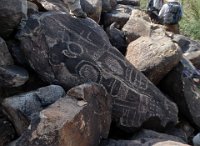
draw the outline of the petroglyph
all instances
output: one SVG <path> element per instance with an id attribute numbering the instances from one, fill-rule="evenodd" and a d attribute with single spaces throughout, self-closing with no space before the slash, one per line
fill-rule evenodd
<path id="1" fill-rule="evenodd" d="M 151 82 L 132 65 L 126 60 L 122 54 L 112 47 L 104 31 L 99 26 L 89 19 L 80 20 L 72 17 L 66 14 L 53 12 L 43 18 L 40 16 L 35 16 L 29 19 L 25 28 L 21 33 L 20 39 L 22 44 L 22 47 L 33 68 L 45 79 L 51 82 L 55 82 L 64 86 L 68 89 L 74 86 L 87 82 L 95 82 L 103 85 L 113 97 L 113 120 L 118 123 L 118 125 L 125 127 L 140 127 L 144 122 L 153 117 L 157 117 L 161 122 L 162 126 L 164 126 L 169 122 L 177 122 L 177 109 L 176 105 L 168 100 Z M 49 41 L 44 39 L 41 47 L 35 47 L 34 45 L 42 34 L 56 40 L 58 43 L 51 47 L 48 47 Z M 41 62 L 44 56 L 37 56 L 39 60 L 32 60 L 31 58 L 38 54 L 37 52 L 45 49 L 49 57 L 45 59 L 51 64 L 46 64 L 43 68 Z M 64 28 L 65 32 L 61 37 L 57 37 L 57 35 L 51 35 L 55 32 L 63 30 Z M 31 23 L 35 23 L 37 29 L 31 29 L 28 24 Z M 54 74 L 55 78 L 49 78 L 44 72 L 51 74 Z M 49 18 L 53 20 L 51 24 L 47 23 Z M 32 56 L 29 52 L 34 49 L 38 51 L 32 52 Z M 35 34 L 29 39 L 29 33 Z M 67 38 L 65 43 L 62 38 Z M 27 43 L 29 46 L 23 48 Z M 34 19 L 39 17 L 42 19 Z M 55 29 L 49 29 L 49 27 L 53 28 Z M 49 70 L 46 69 L 48 66 Z"/>

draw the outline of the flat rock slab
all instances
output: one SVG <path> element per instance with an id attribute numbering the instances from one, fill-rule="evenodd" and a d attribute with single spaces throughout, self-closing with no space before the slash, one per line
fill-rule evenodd
<path id="1" fill-rule="evenodd" d="M 26 25 L 20 35 L 21 45 L 22 48 L 33 69 L 45 80 L 51 83 L 59 84 L 68 89 L 77 85 L 88 82 L 95 82 L 103 85 L 113 97 L 113 120 L 118 123 L 119 126 L 125 127 L 131 130 L 131 127 L 140 127 L 145 122 L 151 119 L 153 119 L 165 127 L 168 122 L 177 123 L 177 109 L 176 105 L 165 97 L 148 79 L 130 64 L 118 50 L 111 45 L 105 32 L 99 25 L 87 18 L 85 19 L 78 19 L 70 16 L 70 15 L 62 13 L 49 12 L 42 15 L 34 15 L 28 20 Z M 150 128 L 152 126 L 158 125 L 149 124 Z"/>
<path id="2" fill-rule="evenodd" d="M 50 86 L 39 88 L 38 90 L 34 91 L 33 91 L 19 95 L 14 96 L 6 98 L 3 102 L 2 104 L 4 109 L 5 114 L 8 116 L 13 123 L 18 134 L 19 135 L 21 135 L 28 126 L 30 123 L 31 118 L 32 114 L 36 113 L 40 111 L 49 105 L 53 103 L 57 100 L 65 95 L 65 92 L 63 88 L 57 85 L 50 85 Z"/>
<path id="3" fill-rule="evenodd" d="M 25 133 L 21 136 L 17 142 L 16 146 L 20 146 L 24 145 L 29 146 L 71 146 L 97 146 L 101 138 L 107 138 L 109 131 L 111 120 L 111 96 L 107 94 L 107 93 L 103 86 L 96 84 L 85 84 L 74 88 L 70 90 L 68 94 L 73 95 L 73 97 L 67 95 L 63 98 L 60 99 L 53 104 L 42 111 L 37 115 L 33 116 L 31 124 Z"/>
<path id="4" fill-rule="evenodd" d="M 0 66 L 0 87 L 17 87 L 22 85 L 29 79 L 29 75 L 27 71 L 23 68 L 13 65 L 9 66 Z"/>

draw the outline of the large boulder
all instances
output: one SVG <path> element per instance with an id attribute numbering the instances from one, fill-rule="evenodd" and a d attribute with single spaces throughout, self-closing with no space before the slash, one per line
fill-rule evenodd
<path id="1" fill-rule="evenodd" d="M 11 55 L 8 49 L 5 41 L 0 37 L 0 66 L 5 65 L 13 65 L 14 63 Z"/>
<path id="2" fill-rule="evenodd" d="M 36 113 L 40 111 L 49 105 L 53 103 L 57 100 L 65 95 L 65 92 L 63 88 L 59 86 L 55 85 L 50 85 L 50 86 L 39 88 L 38 90 L 25 93 L 6 98 L 3 102 L 2 105 L 4 109 L 4 112 L 9 118 L 13 123 L 18 134 L 19 135 L 21 135 L 28 126 L 29 126 L 32 114 Z"/>
<path id="3" fill-rule="evenodd" d="M 18 26 L 21 21 L 21 20 L 27 13 L 27 1 L 25 0 L 11 0 L 13 1 L 7 0 L 1 0 L 0 3 L 1 3 L 0 6 L 0 36 L 4 38 L 7 38 Z"/>
<path id="4" fill-rule="evenodd" d="M 126 57 L 136 68 L 144 73 L 154 84 L 158 84 L 163 77 L 175 66 L 178 64 L 182 56 L 182 52 L 178 46 L 179 45 L 174 44 L 170 38 L 164 36 L 164 37 L 160 38 L 141 37 L 134 41 L 129 44 L 127 50 Z"/>
<path id="5" fill-rule="evenodd" d="M 106 91 L 104 87 L 97 84 L 85 84 L 72 88 L 65 97 L 60 99 L 53 104 L 42 111 L 37 115 L 33 116 L 30 127 L 18 140 L 16 146 L 23 146 L 21 145 L 30 146 L 37 146 L 35 145 L 45 146 L 98 146 L 100 139 L 107 138 L 109 132 L 111 120 L 111 97 Z"/>
<path id="6" fill-rule="evenodd" d="M 31 15 L 39 12 L 39 8 L 38 7 L 35 3 L 28 1 L 27 4 L 28 7 L 27 14 L 29 17 Z"/>
<path id="7" fill-rule="evenodd" d="M 161 89 L 173 99 L 177 104 L 180 111 L 180 114 L 184 117 L 185 117 L 191 122 L 195 124 L 199 127 L 200 127 L 200 88 L 199 90 L 200 84 L 200 74 L 188 59 L 183 58 L 180 62 L 165 78 L 161 83 Z"/>
<path id="8" fill-rule="evenodd" d="M 0 87 L 17 87 L 22 85 L 26 83 L 25 82 L 29 79 L 29 75 L 27 71 L 23 68 L 13 65 L 9 65 L 11 66 L 0 66 Z"/>
<path id="9" fill-rule="evenodd" d="M 149 128 L 153 126 L 158 127 L 158 125 L 164 126 L 168 123 L 177 123 L 177 109 L 176 105 L 165 97 L 148 79 L 130 64 L 118 50 L 111 45 L 106 34 L 99 25 L 87 18 L 85 19 L 77 19 L 67 14 L 61 13 L 48 13 L 50 12 L 40 15 L 35 15 L 28 20 L 24 29 L 20 35 L 21 45 L 28 60 L 33 69 L 39 74 L 42 79 L 52 83 L 60 84 L 67 89 L 86 82 L 96 82 L 105 86 L 107 90 L 113 97 L 113 119 L 120 127 L 126 127 L 131 131 L 133 127 L 140 127 L 144 122 L 149 123 L 146 121 L 157 121 L 149 124 Z"/>

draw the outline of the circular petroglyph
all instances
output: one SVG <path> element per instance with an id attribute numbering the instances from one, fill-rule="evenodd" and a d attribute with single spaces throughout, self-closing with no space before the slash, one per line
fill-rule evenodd
<path id="1" fill-rule="evenodd" d="M 73 42 L 69 42 L 67 47 L 68 48 L 62 51 L 62 53 L 67 57 L 72 58 L 76 58 L 82 55 L 83 51 L 82 45 L 81 47 L 79 44 Z"/>
<path id="2" fill-rule="evenodd" d="M 105 62 L 109 69 L 115 74 L 119 75 L 123 75 L 124 73 L 123 69 L 119 62 L 115 59 L 108 57 L 105 59 Z"/>
<path id="3" fill-rule="evenodd" d="M 78 72 L 78 73 L 83 81 L 86 82 L 98 82 L 100 79 L 100 72 L 98 68 L 94 65 L 92 63 L 85 61 L 83 61 L 77 65 L 76 69 Z"/>

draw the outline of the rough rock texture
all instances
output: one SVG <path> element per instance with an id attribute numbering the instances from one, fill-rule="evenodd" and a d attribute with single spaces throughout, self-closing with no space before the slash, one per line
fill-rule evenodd
<path id="1" fill-rule="evenodd" d="M 144 13 L 146 12 L 138 9 L 133 9 L 131 13 L 131 17 L 138 17 L 143 19 L 149 22 L 151 22 L 151 20 L 148 14 L 146 13 Z M 154 23 L 154 25 L 155 25 L 155 24 Z"/>
<path id="2" fill-rule="evenodd" d="M 199 70 L 200 70 L 200 49 L 199 51 L 195 51 L 186 53 L 183 54 L 185 58 L 186 58 L 191 61 L 194 66 Z"/>
<path id="3" fill-rule="evenodd" d="M 139 6 L 140 4 L 140 0 L 117 0 L 117 3 L 120 4 L 128 5 Z"/>
<path id="4" fill-rule="evenodd" d="M 33 114 L 40 111 L 46 107 L 47 106 L 53 103 L 57 100 L 65 95 L 65 92 L 63 88 L 59 86 L 55 85 L 51 85 L 46 87 L 40 88 L 38 90 L 11 97 L 6 98 L 2 103 L 4 110 L 5 113 L 13 123 L 18 134 L 19 135 L 21 135 L 28 126 L 32 115 Z"/>
<path id="5" fill-rule="evenodd" d="M 184 141 L 178 137 L 162 133 L 160 133 L 150 130 L 142 130 L 137 133 L 135 133 L 133 137 L 129 140 L 115 140 L 111 139 L 105 140 L 102 141 L 100 146 L 164 146 L 162 145 L 171 146 L 188 146 L 190 145 L 186 145 Z"/>
<path id="6" fill-rule="evenodd" d="M 11 123 L 5 116 L 5 114 L 4 116 L 1 110 L 1 106 L 0 108 L 0 146 L 5 146 L 5 144 L 6 144 L 15 138 L 16 135 L 15 130 Z"/>
<path id="7" fill-rule="evenodd" d="M 129 43 L 135 40 L 141 36 L 145 36 L 150 37 L 152 29 L 151 31 L 151 24 L 147 21 L 140 17 L 134 17 L 136 16 L 132 14 L 131 16 L 125 25 L 123 26 L 122 31 L 124 31 L 126 35 L 127 39 L 127 43 Z"/>
<path id="8" fill-rule="evenodd" d="M 115 0 L 102 0 L 102 12 L 108 12 L 115 8 L 117 5 L 117 1 Z"/>
<path id="9" fill-rule="evenodd" d="M 78 19 L 74 18 L 69 15 L 53 12 L 55 13 L 46 13 L 40 16 L 34 16 L 27 21 L 27 24 L 22 32 L 20 37 L 22 48 L 33 69 L 45 80 L 54 83 L 60 84 L 67 89 L 86 82 L 96 82 L 104 85 L 108 92 L 114 97 L 113 104 L 113 120 L 123 127 L 140 127 L 143 123 L 151 119 L 154 124 L 149 124 L 150 127 L 161 124 L 163 126 L 170 122 L 175 124 L 177 120 L 177 108 L 175 104 L 170 101 L 140 72 L 134 68 L 132 64 L 130 64 L 118 50 L 112 47 L 105 33 L 100 26 L 89 19 Z"/>
<path id="10" fill-rule="evenodd" d="M 178 64 L 182 56 L 182 52 L 178 46 L 179 45 L 177 45 L 171 41 L 171 39 L 167 37 L 157 38 L 144 37 L 140 37 L 135 41 L 131 42 L 128 46 L 126 56 L 127 60 L 131 62 L 136 68 L 144 73 L 148 78 L 150 80 L 155 84 L 158 84 L 163 77 L 175 66 Z"/>
<path id="11" fill-rule="evenodd" d="M 188 144 L 184 144 L 180 142 L 171 141 L 169 140 L 170 141 L 165 141 L 153 140 L 149 142 L 145 142 L 136 140 L 114 140 L 110 139 L 112 140 L 105 141 L 104 140 L 100 146 L 189 146 Z"/>
<path id="12" fill-rule="evenodd" d="M 107 29 L 106 27 L 106 32 L 108 35 L 110 41 L 112 45 L 118 49 L 123 55 L 125 55 L 127 46 L 126 42 L 125 37 L 122 31 L 121 31 L 117 28 L 116 23 L 111 24 Z"/>
<path id="13" fill-rule="evenodd" d="M 29 79 L 29 75 L 27 71 L 23 68 L 13 65 L 9 66 L 0 66 L 0 87 L 17 87 L 22 85 Z"/>
<path id="14" fill-rule="evenodd" d="M 29 146 L 82 146 L 97 146 L 101 138 L 107 138 L 110 126 L 111 120 L 111 97 L 107 94 L 106 90 L 102 86 L 95 84 L 84 84 L 74 88 L 69 91 L 70 96 L 66 95 L 65 97 L 60 99 L 50 106 L 44 110 L 40 112 L 39 116 L 35 116 L 31 122 L 30 128 L 21 136 L 16 145 L 16 146 L 20 146 L 24 145 Z"/>
<path id="15" fill-rule="evenodd" d="M 45 11 L 43 10 L 50 11 L 58 11 L 67 12 L 69 11 L 67 7 L 67 3 L 66 5 L 62 0 L 32 0 L 32 2 L 36 4 L 39 8 L 40 10 Z"/>
<path id="16" fill-rule="evenodd" d="M 25 0 L 1 0 L 0 9 L 0 36 L 4 38 L 8 37 L 19 24 L 23 16 L 27 14 L 27 1 Z"/>
<path id="17" fill-rule="evenodd" d="M 177 42 L 180 47 L 184 53 L 183 56 L 184 54 L 185 58 L 189 59 L 197 69 L 200 69 L 200 43 L 196 41 L 194 41 L 189 38 L 182 35 L 174 35 L 173 38 L 174 41 Z"/>
<path id="18" fill-rule="evenodd" d="M 5 65 L 13 65 L 14 63 L 11 55 L 8 49 L 5 41 L 0 37 L 0 66 Z"/>
<path id="19" fill-rule="evenodd" d="M 120 29 L 121 28 L 125 25 L 131 15 L 131 11 L 133 10 L 133 7 L 125 5 L 122 5 L 118 4 L 113 10 L 107 13 L 102 13 L 102 19 L 101 21 L 104 26 L 107 27 L 113 23 L 114 22 L 118 24 Z"/>
<path id="20" fill-rule="evenodd" d="M 100 20 L 102 9 L 102 0 L 81 0 L 80 3 L 81 1 L 81 6 L 84 12 L 86 12 L 88 16 L 89 17 L 96 21 L 98 23 Z"/>
<path id="21" fill-rule="evenodd" d="M 12 56 L 15 63 L 18 64 L 25 66 L 28 66 L 28 62 L 25 57 L 23 51 L 20 47 L 20 45 L 19 41 L 12 39 L 14 40 L 11 40 L 7 41 L 7 45 L 10 52 Z"/>
<path id="22" fill-rule="evenodd" d="M 200 88 L 199 90 L 200 84 L 200 74 L 192 64 L 191 62 L 183 58 L 179 64 L 171 71 L 161 83 L 161 87 L 163 91 L 171 97 L 173 98 L 173 99 L 177 104 L 181 114 L 188 119 L 190 119 L 187 121 L 194 122 L 199 128 L 200 126 Z"/>
<path id="23" fill-rule="evenodd" d="M 29 16 L 35 13 L 38 13 L 39 11 L 38 6 L 32 2 L 29 1 L 27 2 L 28 6 L 27 15 Z"/>
<path id="24" fill-rule="evenodd" d="M 189 52 L 198 51 L 200 50 L 200 43 L 196 42 L 197 41 L 191 40 L 191 39 L 187 37 L 182 35 L 177 34 L 173 36 L 173 41 L 177 42 L 181 49 L 182 49 L 183 53 Z"/>

